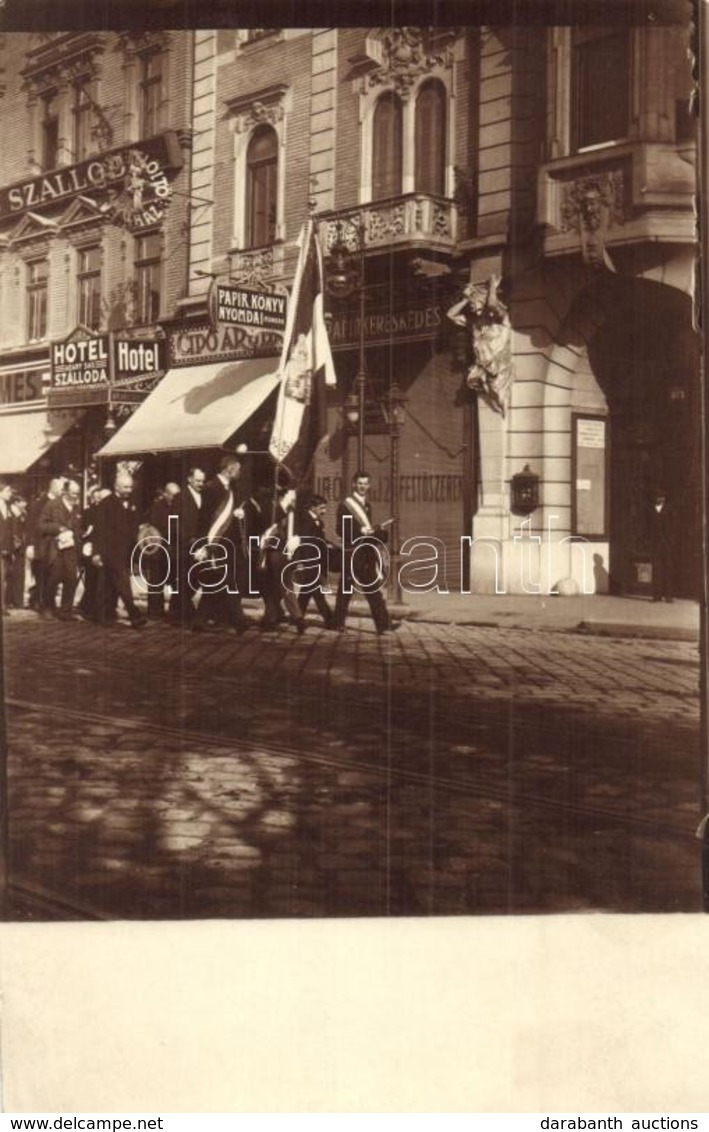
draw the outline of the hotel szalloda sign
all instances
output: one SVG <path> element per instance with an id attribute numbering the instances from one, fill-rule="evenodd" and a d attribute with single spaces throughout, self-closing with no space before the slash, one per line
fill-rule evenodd
<path id="1" fill-rule="evenodd" d="M 50 407 L 72 405 L 85 406 L 106 404 L 110 401 L 130 401 L 142 399 L 147 387 L 146 380 L 150 387 L 165 371 L 165 340 L 160 338 L 132 338 L 123 333 L 95 333 L 85 327 L 79 326 L 64 341 L 52 343 L 50 355 L 51 372 L 48 399 Z"/>

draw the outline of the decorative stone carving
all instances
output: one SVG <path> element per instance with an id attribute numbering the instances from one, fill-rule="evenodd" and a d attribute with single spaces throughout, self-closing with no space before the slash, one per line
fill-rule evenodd
<path id="1" fill-rule="evenodd" d="M 273 278 L 275 269 L 273 247 L 269 247 L 253 251 L 239 252 L 232 255 L 230 281 L 238 285 L 259 290 L 266 286 Z"/>
<path id="2" fill-rule="evenodd" d="M 579 231 L 584 262 L 600 266 L 613 267 L 605 247 L 606 238 L 610 229 L 623 224 L 625 220 L 624 175 L 621 168 L 582 177 L 563 186 L 560 211 L 561 231 Z"/>
<path id="3" fill-rule="evenodd" d="M 365 81 L 369 87 L 384 86 L 393 88 L 403 100 L 407 101 L 421 76 L 439 66 L 450 67 L 452 63 L 452 42 L 457 33 L 453 28 L 443 35 L 435 29 L 424 29 L 409 27 L 386 30 L 381 37 L 381 62 L 370 57 L 370 69 Z"/>
<path id="4" fill-rule="evenodd" d="M 104 41 L 102 35 L 95 33 L 87 33 L 74 36 L 59 35 L 42 41 L 39 47 L 31 52 L 28 64 L 22 72 L 24 88 L 32 99 L 51 87 L 64 89 L 77 80 L 92 80 L 98 76 L 98 68 L 96 58 L 104 49 Z"/>
<path id="5" fill-rule="evenodd" d="M 266 103 L 256 100 L 248 107 L 244 109 L 234 117 L 234 127 L 237 133 L 247 132 L 258 125 L 264 124 L 275 125 L 284 118 L 284 108 L 281 102 Z"/>

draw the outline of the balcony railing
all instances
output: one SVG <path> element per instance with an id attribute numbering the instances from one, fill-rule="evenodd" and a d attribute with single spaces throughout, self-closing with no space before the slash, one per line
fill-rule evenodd
<path id="1" fill-rule="evenodd" d="M 349 251 L 356 252 L 363 246 L 365 250 L 426 247 L 441 250 L 452 250 L 456 241 L 457 210 L 454 202 L 448 198 L 416 192 L 362 205 L 356 208 L 323 213 L 318 217 L 320 238 L 326 254 L 335 243 L 344 244 Z"/>

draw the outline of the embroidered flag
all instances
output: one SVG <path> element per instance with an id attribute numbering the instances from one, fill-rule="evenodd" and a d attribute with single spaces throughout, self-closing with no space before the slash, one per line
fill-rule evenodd
<path id="1" fill-rule="evenodd" d="M 280 382 L 278 400 L 269 449 L 275 460 L 286 468 L 295 483 L 300 483 L 310 468 L 317 446 L 326 434 L 325 385 L 336 385 L 335 371 L 323 313 L 322 255 L 312 220 L 308 220 L 301 232 L 299 240 L 300 247 L 279 368 Z"/>

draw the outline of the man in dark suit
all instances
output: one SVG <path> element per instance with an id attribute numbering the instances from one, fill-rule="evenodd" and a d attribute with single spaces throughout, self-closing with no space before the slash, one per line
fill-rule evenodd
<path id="1" fill-rule="evenodd" d="M 202 582 L 202 594 L 193 623 L 194 630 L 200 630 L 209 619 L 224 623 L 238 635 L 250 627 L 250 622 L 245 616 L 242 609 L 240 587 L 243 587 L 247 569 L 248 548 L 244 523 L 245 515 L 243 508 L 238 505 L 236 485 L 241 473 L 241 461 L 238 455 L 229 454 L 222 457 L 218 474 L 206 484 L 203 493 L 206 523 L 203 537 L 207 540 L 206 545 L 198 554 L 203 566 L 200 575 Z"/>
<path id="2" fill-rule="evenodd" d="M 27 544 L 26 555 L 30 561 L 34 584 L 29 596 L 29 608 L 35 608 L 41 616 L 51 616 L 53 611 L 49 609 L 46 597 L 46 583 L 48 575 L 48 559 L 51 537 L 41 532 L 40 521 L 42 513 L 46 505 L 60 496 L 64 488 L 65 481 L 63 477 L 54 477 L 50 482 L 47 490 L 37 497 L 30 506 L 28 512 L 26 535 Z"/>
<path id="3" fill-rule="evenodd" d="M 138 540 L 138 516 L 135 506 L 131 501 L 134 485 L 132 476 L 124 471 L 119 471 L 116 476 L 113 492 L 97 506 L 94 519 L 93 547 L 94 551 L 92 561 L 101 571 L 99 582 L 99 616 L 102 624 L 114 622 L 116 605 L 119 596 L 127 612 L 132 626 L 137 629 L 143 628 L 146 621 L 135 603 L 132 593 L 130 567 L 132 554 Z"/>
<path id="4" fill-rule="evenodd" d="M 148 618 L 161 619 L 164 615 L 164 593 L 159 583 L 165 578 L 165 568 L 164 555 L 156 551 L 150 554 L 149 550 L 144 556 L 142 563 L 146 581 L 149 585 L 147 600 Z M 169 534 L 169 518 L 174 512 L 174 504 L 181 491 L 178 484 L 170 482 L 158 491 L 145 517 L 145 525 L 167 542 Z"/>
<path id="5" fill-rule="evenodd" d="M 193 552 L 196 541 L 204 535 L 206 509 L 203 496 L 206 476 L 202 468 L 192 467 L 188 472 L 186 485 L 177 497 L 173 505 L 172 513 L 177 523 L 177 537 L 176 558 L 172 564 L 173 590 L 170 602 L 170 620 L 175 625 L 190 625 L 195 613 L 192 599 L 197 591 L 198 569 Z"/>
<path id="6" fill-rule="evenodd" d="M 323 592 L 323 587 L 327 585 L 327 574 L 330 557 L 335 555 L 338 549 L 327 540 L 324 523 L 328 503 L 322 495 L 313 495 L 308 498 L 305 507 L 296 511 L 295 532 L 301 543 L 293 556 L 296 561 L 301 560 L 305 557 L 312 559 L 316 557 L 317 549 L 321 552 L 321 576 L 316 583 L 304 584 L 299 592 L 298 601 L 302 614 L 305 614 L 311 599 L 313 599 L 327 629 L 335 629 L 335 618 Z"/>
<path id="7" fill-rule="evenodd" d="M 343 631 L 353 589 L 359 586 L 365 593 L 377 631 L 380 635 L 398 628 L 398 624 L 392 624 L 385 601 L 381 591 L 384 583 L 384 564 L 382 560 L 381 546 L 388 538 L 387 523 L 377 526 L 373 523 L 371 506 L 367 498 L 371 482 L 368 472 L 361 470 L 356 472 L 352 480 L 352 491 L 339 506 L 337 520 L 343 548 L 343 568 L 335 606 L 335 625 L 338 630 Z"/>
<path id="8" fill-rule="evenodd" d="M 41 535 L 49 540 L 47 559 L 46 595 L 46 608 L 64 621 L 77 619 L 73 611 L 73 603 L 79 576 L 79 550 L 82 532 L 81 495 L 78 482 L 68 480 L 60 496 L 47 502 L 42 512 L 39 523 Z M 60 608 L 56 610 L 56 594 L 61 585 Z"/>
<path id="9" fill-rule="evenodd" d="M 666 494 L 662 489 L 654 492 L 649 516 L 652 557 L 652 602 L 664 601 L 669 603 L 673 601 L 671 590 L 673 543 L 672 536 L 672 518 Z"/>

